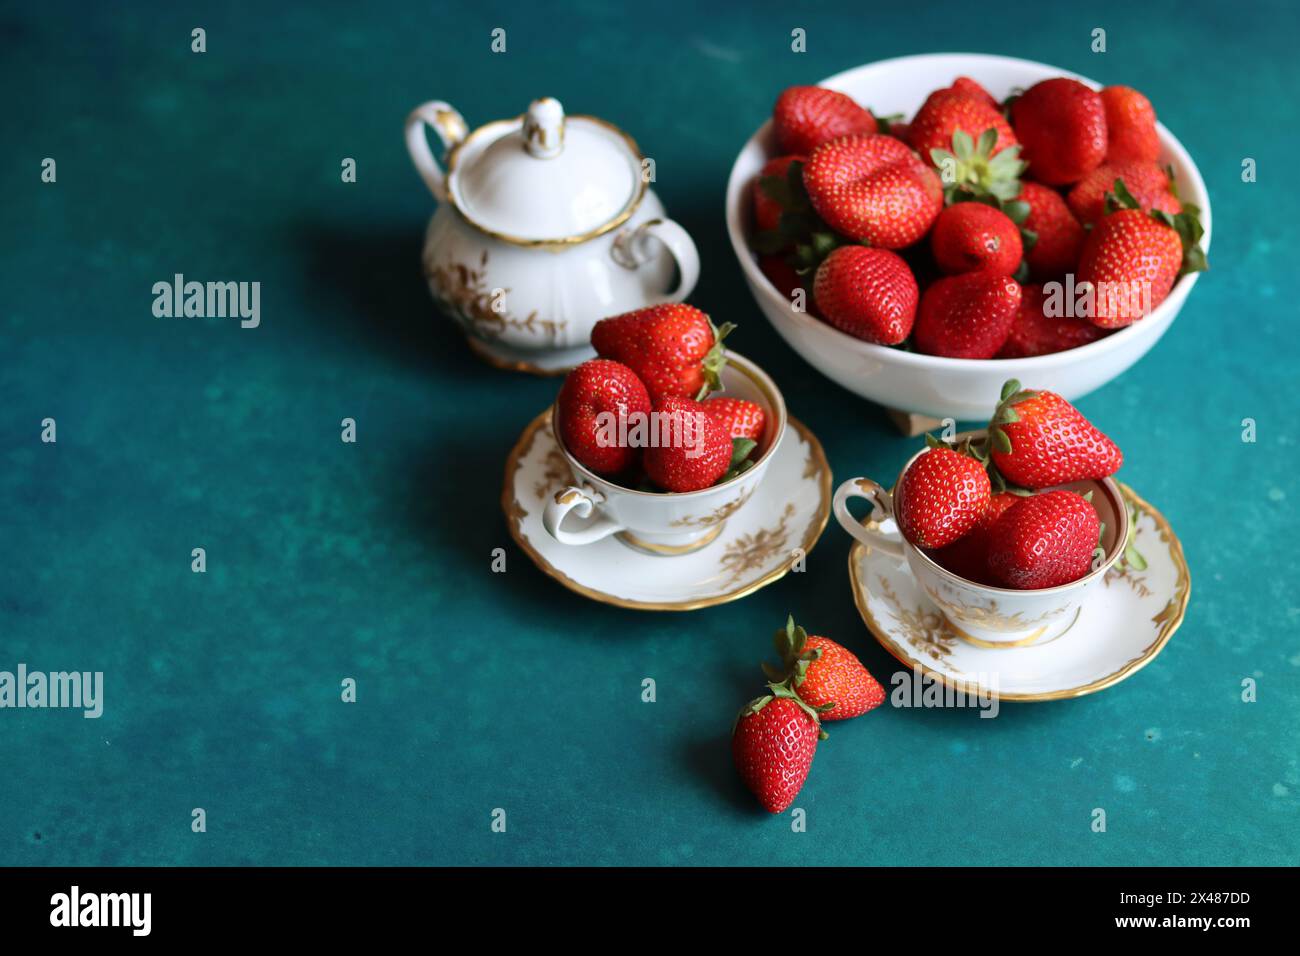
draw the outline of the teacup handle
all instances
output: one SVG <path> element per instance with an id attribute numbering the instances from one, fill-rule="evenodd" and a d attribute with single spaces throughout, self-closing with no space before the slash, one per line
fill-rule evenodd
<path id="1" fill-rule="evenodd" d="M 873 502 L 875 519 L 892 518 L 892 498 L 889 492 L 876 482 L 867 478 L 855 478 L 843 482 L 837 489 L 833 498 L 833 511 L 837 520 L 846 532 L 865 545 L 899 561 L 905 560 L 905 554 L 900 540 L 876 530 L 867 528 L 850 514 L 847 503 L 850 498 L 861 497 Z"/>
<path id="2" fill-rule="evenodd" d="M 597 503 L 597 498 L 574 485 L 559 490 L 546 505 L 542 518 L 544 529 L 559 543 L 567 545 L 585 545 L 602 539 L 623 529 L 622 525 L 602 516 L 591 526 L 580 532 L 564 531 L 561 526 L 566 515 L 572 510 L 581 518 L 589 517 Z"/>
<path id="3" fill-rule="evenodd" d="M 425 130 L 426 125 L 434 129 L 442 144 L 444 151 L 448 151 L 464 139 L 468 132 L 467 124 L 459 112 L 444 101 L 429 101 L 415 108 L 406 118 L 405 133 L 407 147 L 414 165 L 436 200 L 441 203 L 446 201 L 445 174 L 430 150 Z"/>
<path id="4" fill-rule="evenodd" d="M 656 239 L 665 246 L 676 262 L 680 279 L 675 289 L 661 297 L 658 302 L 681 302 L 692 292 L 699 278 L 700 266 L 697 248 L 687 231 L 674 221 L 665 219 L 650 219 L 633 230 L 624 230 L 616 238 L 610 251 L 616 262 L 629 269 L 635 269 L 652 258 L 646 246 L 649 239 Z"/>

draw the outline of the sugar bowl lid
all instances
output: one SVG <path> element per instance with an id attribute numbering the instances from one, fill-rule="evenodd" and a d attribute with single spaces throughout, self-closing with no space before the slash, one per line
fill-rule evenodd
<path id="1" fill-rule="evenodd" d="M 471 225 L 497 238 L 526 245 L 582 242 L 615 228 L 631 217 L 647 187 L 642 172 L 643 158 L 634 140 L 615 126 L 591 116 L 566 116 L 558 100 L 548 97 L 533 101 L 523 116 L 483 125 L 457 145 L 448 159 L 447 199 Z"/>

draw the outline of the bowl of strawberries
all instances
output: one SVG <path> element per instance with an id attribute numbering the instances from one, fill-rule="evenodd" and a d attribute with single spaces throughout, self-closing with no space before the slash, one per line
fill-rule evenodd
<path id="1" fill-rule="evenodd" d="M 979 54 L 931 54 L 880 61 L 780 93 L 770 118 L 741 149 L 729 178 L 725 212 L 733 249 L 759 307 L 789 345 L 817 369 L 850 391 L 899 411 L 962 421 L 987 418 L 989 397 L 1008 377 L 1049 382 L 1066 400 L 1074 400 L 1113 379 L 1138 361 L 1169 328 L 1206 264 L 1211 218 L 1208 194 L 1197 167 L 1142 93 L 1125 86 L 1109 86 L 1033 61 Z"/>

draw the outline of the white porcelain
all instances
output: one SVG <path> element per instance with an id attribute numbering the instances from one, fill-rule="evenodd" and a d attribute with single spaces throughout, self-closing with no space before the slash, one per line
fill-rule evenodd
<path id="1" fill-rule="evenodd" d="M 913 578 L 934 605 L 942 611 L 953 631 L 976 643 L 1019 645 L 1050 642 L 1072 628 L 1085 602 L 1123 552 L 1129 524 L 1129 513 L 1117 483 L 1110 479 L 1076 482 L 1060 487 L 1081 494 L 1091 493 L 1091 501 L 1103 525 L 1101 547 L 1092 571 L 1076 581 L 1052 588 L 1021 590 L 984 585 L 963 578 L 944 568 L 900 535 L 880 527 L 885 522 L 892 523 L 900 505 L 899 480 L 924 449 L 913 456 L 904 467 L 891 493 L 868 477 L 845 480 L 834 493 L 833 508 L 836 519 L 850 535 L 873 550 L 909 567 Z M 862 496 L 874 505 L 871 521 L 860 523 L 848 510 L 849 499 Z"/>
<path id="2" fill-rule="evenodd" d="M 660 556 L 679 556 L 707 545 L 720 535 L 726 522 L 750 502 L 785 436 L 787 415 L 782 396 L 768 375 L 741 355 L 728 350 L 726 364 L 721 373 L 722 391 L 717 393 L 757 403 L 765 410 L 765 425 L 753 467 L 727 481 L 690 493 L 655 493 L 623 487 L 590 471 L 560 446 L 574 481 L 551 496 L 543 513 L 543 526 L 561 545 L 584 546 L 613 535 L 624 544 Z M 558 405 L 553 408 L 552 432 L 560 434 Z"/>
<path id="3" fill-rule="evenodd" d="M 1028 645 L 976 643 L 955 629 L 931 599 L 909 566 L 873 544 L 855 543 L 848 559 L 854 598 L 865 624 L 879 642 L 899 661 L 948 687 L 976 696 L 990 695 L 1006 701 L 1043 701 L 1081 696 L 1107 688 L 1139 671 L 1159 654 L 1183 620 L 1190 593 L 1190 576 L 1179 541 L 1163 515 L 1121 483 L 1120 490 L 1132 510 L 1133 545 L 1144 557 L 1148 567 L 1140 571 L 1114 563 L 1088 592 L 1070 629 Z M 884 521 L 878 530 L 887 537 L 898 535 L 893 521 Z"/>
<path id="4" fill-rule="evenodd" d="M 412 161 L 439 205 L 428 226 L 422 259 L 433 299 L 475 339 L 477 350 L 499 364 L 536 371 L 559 371 L 592 357 L 589 334 L 598 319 L 653 304 L 685 300 L 698 280 L 699 262 L 694 242 L 681 226 L 666 218 L 663 206 L 649 187 L 643 159 L 634 141 L 619 129 L 591 116 L 566 116 L 558 100 L 545 98 L 534 101 L 524 115 L 487 124 L 471 133 L 459 112 L 443 101 L 431 101 L 416 108 L 407 118 L 405 134 Z M 433 128 L 446 152 L 445 172 L 430 149 L 425 127 Z"/>
<path id="5" fill-rule="evenodd" d="M 770 119 L 743 147 L 732 168 L 726 195 L 726 221 L 733 248 L 751 291 L 764 314 L 791 347 L 818 370 L 848 390 L 893 409 L 962 421 L 985 420 L 992 412 L 1002 383 L 1008 378 L 1047 383 L 1068 400 L 1078 399 L 1114 378 L 1138 361 L 1169 328 L 1198 278 L 1197 272 L 1180 278 L 1165 301 L 1139 322 L 1088 345 L 1062 352 L 1032 358 L 975 360 L 931 356 L 867 343 L 846 334 L 804 312 L 798 312 L 761 272 L 749 243 L 751 216 L 750 187 L 765 161 L 776 154 Z M 819 85 L 842 91 L 881 115 L 900 113 L 913 116 L 929 92 L 963 74 L 978 80 L 998 99 L 1052 76 L 1071 76 L 1099 89 L 1097 82 L 1050 65 L 1000 56 L 958 53 L 899 57 L 859 67 L 822 80 Z M 1209 196 L 1199 171 L 1177 139 L 1161 124 L 1162 162 L 1174 167 L 1180 196 L 1200 207 L 1204 229 L 1203 248 L 1209 250 L 1212 224 Z"/>

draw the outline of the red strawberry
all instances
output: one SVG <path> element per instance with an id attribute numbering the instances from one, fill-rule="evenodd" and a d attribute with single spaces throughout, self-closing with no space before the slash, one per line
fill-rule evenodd
<path id="1" fill-rule="evenodd" d="M 943 206 L 943 191 L 938 175 L 897 139 L 883 135 L 855 135 L 832 141 L 815 150 L 804 167 L 804 183 L 814 209 L 831 228 L 852 239 L 888 249 L 902 248 L 918 241 L 927 232 Z"/>
<path id="2" fill-rule="evenodd" d="M 732 439 L 745 438 L 758 441 L 763 433 L 766 419 L 763 407 L 753 402 L 732 397 L 712 397 L 701 403 L 707 413 L 719 423 Z"/>
<path id="3" fill-rule="evenodd" d="M 936 262 L 945 273 L 954 274 L 979 271 L 1001 275 L 1011 275 L 1019 267 L 1023 253 L 1020 231 L 1014 222 L 1002 211 L 980 202 L 959 202 L 945 208 L 937 219 L 930 237 L 932 251 Z"/>
<path id="4" fill-rule="evenodd" d="M 1105 336 L 1107 332 L 1086 319 L 1064 314 L 1064 306 L 1056 310 L 1061 314 L 1049 315 L 1048 301 L 1042 285 L 1024 285 L 1022 289 L 1021 305 L 1009 335 L 997 358 L 1019 358 L 1048 354 L 1082 346 Z"/>
<path id="5" fill-rule="evenodd" d="M 906 144 L 910 144 L 910 124 L 905 122 L 892 122 L 887 130 L 887 134 L 901 141 Z"/>
<path id="6" fill-rule="evenodd" d="M 1183 240 L 1176 229 L 1137 209 L 1122 209 L 1103 217 L 1092 229 L 1086 240 L 1078 268 L 1078 284 L 1088 283 L 1092 289 L 1091 322 L 1103 328 L 1111 329 L 1131 325 L 1164 301 L 1178 276 L 1184 259 Z"/>
<path id="7" fill-rule="evenodd" d="M 720 340 L 734 327 L 728 323 L 716 330 L 707 315 L 695 307 L 681 303 L 667 303 L 600 320 L 593 329 L 590 340 L 599 355 L 626 364 L 642 379 L 653 401 L 668 396 L 698 398 L 721 386 L 718 377 L 726 359 Z"/>
<path id="8" fill-rule="evenodd" d="M 926 354 L 961 358 L 982 359 L 994 357 L 1006 341 L 1020 306 L 1021 293 L 1019 284 L 1008 276 L 982 272 L 974 272 L 940 279 L 929 286 L 923 295 L 914 329 L 914 339 L 917 349 Z"/>
<path id="9" fill-rule="evenodd" d="M 753 184 L 752 192 L 756 231 L 764 231 L 777 229 L 783 205 L 765 191 L 763 181 L 769 178 L 784 180 L 787 176 L 789 166 L 794 162 L 804 162 L 806 157 L 795 155 L 772 158 L 763 167 Z"/>
<path id="10" fill-rule="evenodd" d="M 802 279 L 794 268 L 781 255 L 760 255 L 758 262 L 760 270 L 780 293 L 787 299 L 791 300 L 796 289 L 802 288 Z"/>
<path id="11" fill-rule="evenodd" d="M 1029 206 L 1029 213 L 1020 225 L 1022 229 L 1033 234 L 1035 239 L 1026 252 L 1025 259 L 1033 276 L 1040 279 L 1051 279 L 1073 270 L 1078 261 L 1085 235 L 1084 229 L 1076 219 L 1061 195 L 1053 189 L 1034 182 L 1024 182 L 1018 198 Z"/>
<path id="12" fill-rule="evenodd" d="M 989 425 L 989 446 L 992 460 L 1003 479 L 1025 488 L 1040 489 L 1082 480 L 1099 480 L 1113 474 L 1122 466 L 1123 456 L 1119 448 L 1066 400 L 1053 392 L 1021 390 L 1017 381 L 1011 379 L 1003 386 L 1002 398 Z"/>
<path id="13" fill-rule="evenodd" d="M 617 435 L 627 435 L 628 417 L 648 414 L 652 408 L 645 386 L 631 369 L 615 361 L 596 359 L 581 364 L 567 375 L 558 397 L 560 437 L 565 448 L 584 466 L 600 475 L 616 475 L 627 470 L 636 461 L 637 449 L 617 443 Z"/>
<path id="14" fill-rule="evenodd" d="M 987 562 L 991 528 L 1000 516 L 1019 499 L 1018 495 L 1008 492 L 1003 492 L 993 495 L 975 527 L 960 539 L 942 548 L 930 552 L 930 557 L 943 567 L 955 574 L 968 580 L 984 584 L 995 584 L 988 571 Z"/>
<path id="15" fill-rule="evenodd" d="M 773 128 L 778 148 L 782 153 L 806 154 L 822 144 L 836 138 L 853 134 L 870 134 L 876 132 L 877 124 L 872 114 L 843 93 L 816 86 L 793 86 L 783 91 L 776 101 L 773 112 Z"/>
<path id="16" fill-rule="evenodd" d="M 995 109 L 999 109 L 999 105 L 995 98 L 980 84 L 972 78 L 964 76 L 960 76 L 955 79 L 950 88 L 954 91 L 970 96 L 985 103 Z"/>
<path id="17" fill-rule="evenodd" d="M 886 345 L 900 344 L 911 331 L 915 317 L 919 293 L 915 278 L 904 260 L 891 251 L 854 245 L 837 247 L 823 262 L 815 274 L 814 297 L 819 310 L 829 323 L 844 332 L 865 341 Z"/>
<path id="18" fill-rule="evenodd" d="M 1105 108 L 1098 93 L 1076 80 L 1060 77 L 1039 82 L 1015 99 L 1011 107 L 1012 125 L 1023 147 L 1023 158 L 1028 162 L 1031 175 L 1040 182 L 1052 185 L 1063 185 L 1076 182 L 1100 164 L 1106 156 L 1108 143 Z"/>
<path id="19" fill-rule="evenodd" d="M 950 150 L 953 146 L 953 135 L 958 130 L 964 131 L 976 142 L 987 129 L 996 130 L 997 137 L 988 155 L 992 156 L 1019 143 L 1012 128 L 995 105 L 969 93 L 955 88 L 936 90 L 929 96 L 910 124 L 910 144 L 924 158 L 930 158 L 931 149 Z"/>
<path id="20" fill-rule="evenodd" d="M 818 717 L 789 690 L 774 690 L 774 694 L 782 693 L 789 696 L 766 695 L 751 702 L 741 711 L 733 728 L 732 745 L 733 761 L 744 782 L 770 813 L 782 813 L 793 802 L 807 777 L 821 732 Z"/>
<path id="21" fill-rule="evenodd" d="M 1115 191 L 1116 180 L 1120 180 L 1144 212 L 1159 209 L 1176 216 L 1181 210 L 1181 204 L 1171 190 L 1171 181 L 1166 170 L 1153 162 L 1131 161 L 1119 163 L 1104 163 L 1081 180 L 1070 190 L 1067 200 L 1070 208 L 1082 223 L 1094 223 L 1106 213 L 1106 195 Z"/>
<path id="22" fill-rule="evenodd" d="M 1089 573 L 1101 533 L 1099 516 L 1088 500 L 1072 491 L 1057 490 L 1020 498 L 995 523 L 990 532 L 988 563 L 990 573 L 1002 586 L 1019 589 L 1037 589 L 1053 587 L 1074 581 Z"/>
<path id="23" fill-rule="evenodd" d="M 670 396 L 655 401 L 653 407 L 657 433 L 643 453 L 643 467 L 650 480 L 666 491 L 682 493 L 694 491 L 711 486 L 727 471 L 732 455 L 732 439 L 722 425 L 709 415 L 702 404 L 691 399 Z"/>
<path id="24" fill-rule="evenodd" d="M 775 684 L 792 680 L 800 699 L 818 711 L 821 720 L 842 720 L 860 716 L 883 703 L 885 696 L 883 688 L 854 655 L 844 647 L 826 638 L 807 634 L 804 628 L 795 626 L 792 616 L 788 618 L 785 628 L 775 633 L 774 644 L 783 664 L 778 669 L 764 662 L 764 671 Z"/>
<path id="25" fill-rule="evenodd" d="M 991 486 L 987 472 L 980 461 L 946 447 L 933 447 L 917 458 L 903 475 L 895 501 L 895 516 L 902 534 L 915 546 L 925 549 L 941 548 L 964 536 L 976 526 L 988 506 Z"/>
<path id="26" fill-rule="evenodd" d="M 1154 162 L 1159 159 L 1161 151 L 1155 112 L 1149 100 L 1137 90 L 1123 86 L 1108 86 L 1100 91 L 1108 128 L 1108 146 L 1106 161 L 1110 163 L 1133 161 Z"/>

